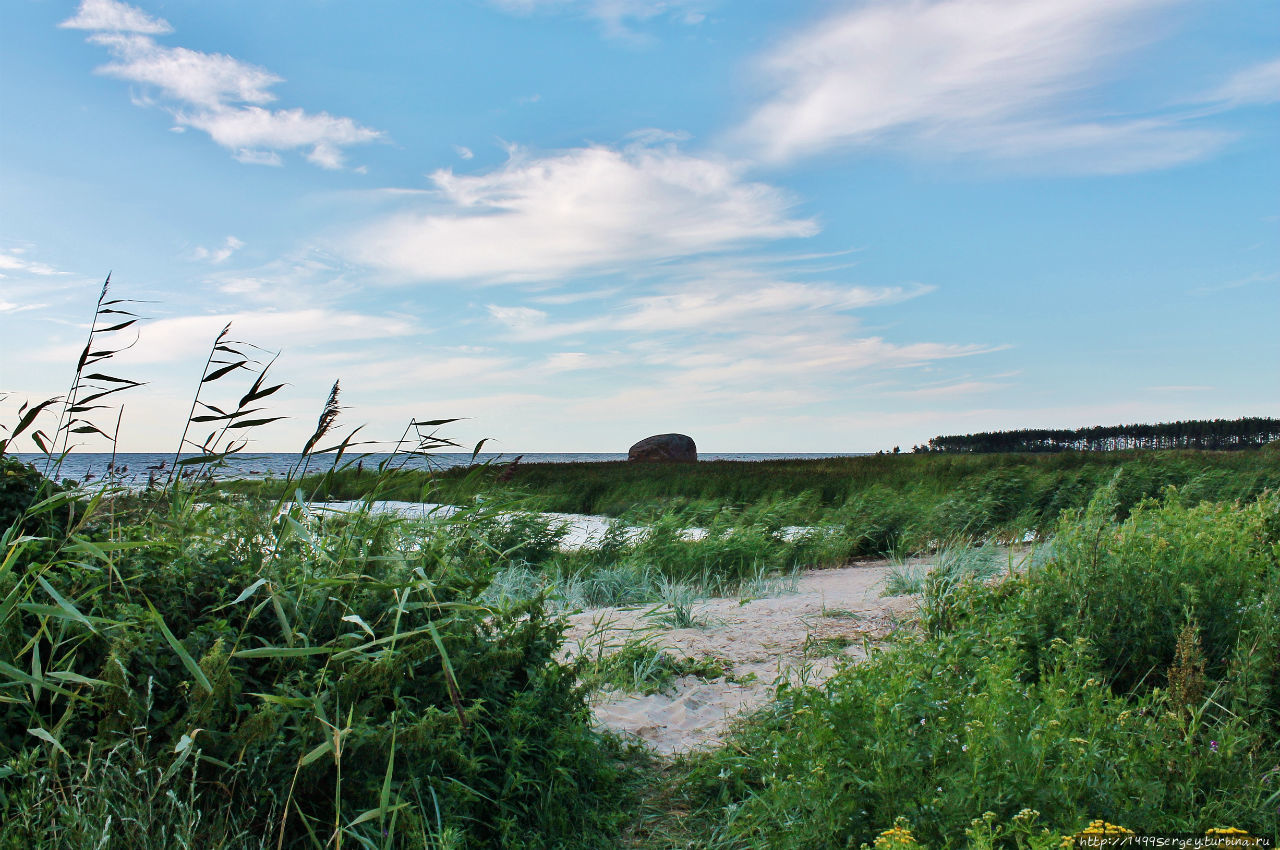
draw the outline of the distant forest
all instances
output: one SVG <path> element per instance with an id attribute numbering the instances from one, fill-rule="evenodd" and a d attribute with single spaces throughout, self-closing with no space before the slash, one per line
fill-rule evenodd
<path id="1" fill-rule="evenodd" d="M 1050 452 L 1069 451 L 1110 451 L 1136 449 L 1180 449 L 1233 450 L 1255 448 L 1280 438 L 1280 419 L 1250 417 L 1233 420 L 1194 420 L 1155 424 L 1134 424 L 1111 426 L 1096 426 L 1074 430 L 1064 429 L 1027 429 L 934 437 L 927 445 L 914 447 L 915 452 L 944 453 Z"/>

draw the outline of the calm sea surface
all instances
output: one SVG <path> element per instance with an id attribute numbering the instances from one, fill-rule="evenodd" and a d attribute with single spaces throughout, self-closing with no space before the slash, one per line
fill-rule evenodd
<path id="1" fill-rule="evenodd" d="M 246 454 L 229 457 L 226 466 L 214 472 L 217 477 L 236 478 L 286 474 L 298 463 L 300 455 L 293 453 Z M 173 454 L 157 453 L 121 453 L 116 455 L 116 479 L 125 484 L 143 484 L 151 476 L 166 478 Z M 605 462 L 626 460 L 626 453 L 481 453 L 474 458 L 477 463 L 504 463 L 520 456 L 523 463 Z M 65 457 L 58 478 L 82 481 L 99 480 L 109 473 L 111 454 L 74 453 Z M 398 454 L 391 463 L 398 468 L 420 469 L 425 468 L 444 469 L 472 463 L 471 453 L 437 453 L 426 457 Z M 699 460 L 759 461 L 781 459 L 811 459 L 858 456 L 866 453 L 699 453 Z M 361 459 L 365 469 L 371 469 L 393 455 L 386 454 L 349 455 L 343 461 Z M 18 458 L 44 470 L 44 455 L 17 453 Z M 317 455 L 312 457 L 310 470 L 325 470 L 328 466 L 327 456 Z"/>

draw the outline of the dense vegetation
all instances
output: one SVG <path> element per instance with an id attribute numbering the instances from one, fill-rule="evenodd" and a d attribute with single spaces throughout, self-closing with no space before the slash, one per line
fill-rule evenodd
<path id="1" fill-rule="evenodd" d="M 319 521 L 297 506 L 283 513 L 177 489 L 156 496 L 118 496 L 82 506 L 80 520 L 56 537 L 6 534 L 0 587 L 0 847 L 119 847 L 222 846 L 310 846 L 312 836 L 376 847 L 482 846 L 529 847 L 599 846 L 620 818 L 618 748 L 590 729 L 584 693 L 573 668 L 555 661 L 563 630 L 536 595 L 498 608 L 478 602 L 494 574 L 482 548 L 454 546 L 475 518 L 464 515 L 426 528 L 368 515 Z M 68 495 L 36 509 L 36 514 L 66 509 Z"/>
<path id="2" fill-rule="evenodd" d="M 1176 449 L 1231 450 L 1255 448 L 1280 439 L 1280 419 L 1250 417 L 1233 420 L 1216 419 L 1179 421 L 1170 423 L 1099 426 L 1077 429 L 1027 429 L 936 437 L 923 446 L 914 447 L 916 452 L 1022 452 L 1109 451 L 1136 449 Z"/>
<path id="3" fill-rule="evenodd" d="M 96 370 L 115 351 L 108 338 L 135 321 L 104 285 L 77 372 L 52 429 L 38 419 L 57 399 L 24 408 L 0 449 L 0 848 L 522 848 L 801 848 L 1052 848 L 1093 821 L 1156 833 L 1234 828 L 1280 838 L 1280 446 L 1228 454 L 1184 451 L 981 455 L 941 453 L 756 464 L 575 464 L 463 470 L 442 476 L 335 468 L 316 476 L 215 487 L 198 473 L 243 445 L 245 429 L 270 420 L 257 405 L 280 388 L 224 328 L 210 352 L 187 426 L 213 423 L 209 437 L 179 439 L 191 475 L 143 492 L 60 488 L 4 453 L 24 430 L 47 453 L 54 475 L 75 434 L 109 434 L 91 421 L 107 397 L 138 383 Z M 898 584 L 923 589 L 917 624 L 819 688 L 779 684 L 774 703 L 740 724 L 726 745 L 663 764 L 592 728 L 587 702 L 591 688 L 661 691 L 682 674 L 711 678 L 733 672 L 712 659 L 674 658 L 644 640 L 595 657 L 565 660 L 560 608 L 660 600 L 659 625 L 697 626 L 690 601 L 699 593 L 763 593 L 795 567 L 841 563 L 858 554 L 934 554 L 936 567 Z M 420 519 L 312 510 L 311 497 L 450 501 L 462 510 Z M 1030 531 L 1041 545 L 1027 569 L 1001 577 L 967 567 L 974 541 L 1025 541 Z M 594 548 L 564 551 L 564 530 L 521 506 L 618 516 Z M 297 470 L 304 474 L 339 412 L 335 383 Z M 214 404 L 203 395 L 221 379 L 248 371 L 254 378 L 237 402 Z M 409 424 L 417 451 L 445 445 L 436 420 Z"/>
<path id="4" fill-rule="evenodd" d="M 844 527 L 784 534 L 785 499 L 741 510 L 697 508 L 695 499 L 656 518 L 652 532 L 636 538 L 617 522 L 598 549 L 560 551 L 562 532 L 541 516 L 500 514 L 502 501 L 425 523 L 361 514 L 324 517 L 216 492 L 167 491 L 75 502 L 69 492 L 38 499 L 6 536 L 0 576 L 0 847 L 261 846 L 320 846 L 341 837 L 365 847 L 551 847 L 632 846 L 765 847 L 858 846 L 905 817 L 916 841 L 935 847 L 1002 846 L 1015 835 L 1044 848 L 1094 818 L 1152 832 L 1234 826 L 1270 836 L 1280 823 L 1280 498 L 1254 492 L 1270 474 L 1270 453 L 1254 454 L 1256 468 L 1206 466 L 1155 500 L 1142 496 L 1187 461 L 1146 470 L 1133 458 L 1052 524 L 1049 544 L 1027 572 L 990 585 L 942 568 L 925 578 L 920 628 L 820 688 L 782 688 L 775 705 L 741 725 L 728 746 L 686 757 L 658 774 L 590 727 L 585 697 L 590 686 L 661 689 L 677 675 L 721 675 L 704 660 L 670 658 L 648 646 L 627 646 L 617 656 L 565 664 L 557 659 L 563 629 L 551 606 L 663 599 L 676 626 L 693 592 L 732 592 L 798 565 L 839 560 L 853 543 Z M 692 540 L 682 533 L 691 518 L 705 522 L 707 536 Z M 1241 499 L 1203 497 L 1235 487 Z M 40 525 L 47 514 L 71 518 L 61 525 Z"/>
<path id="5" fill-rule="evenodd" d="M 1280 489 L 1280 451 L 1271 448 L 1247 452 L 1184 451 L 982 455 L 960 454 L 894 455 L 754 462 L 716 461 L 685 465 L 617 463 L 519 464 L 508 478 L 503 470 L 449 470 L 432 481 L 416 471 L 379 478 L 350 469 L 305 483 L 304 490 L 319 497 L 423 500 L 467 504 L 480 492 L 490 499 L 540 510 L 615 516 L 647 524 L 659 515 L 676 513 L 686 525 L 720 521 L 807 525 L 838 529 L 847 546 L 841 552 L 833 539 L 827 555 L 837 562 L 851 557 L 936 548 L 939 542 L 959 538 L 1021 539 L 1027 531 L 1048 535 L 1064 509 L 1083 507 L 1097 489 L 1121 472 L 1116 488 L 1120 517 L 1141 500 L 1176 485 L 1192 500 L 1226 501 L 1253 498 L 1267 489 Z M 280 495 L 288 488 L 270 480 L 227 485 L 236 491 Z"/>
<path id="6" fill-rule="evenodd" d="M 1236 828 L 1273 839 L 1280 835 L 1280 500 L 1273 496 L 1242 504 L 1191 503 L 1176 492 L 1138 505 L 1124 522 L 1115 522 L 1116 488 L 1106 487 L 1097 494 L 1086 511 L 1070 511 L 1059 524 L 1051 556 L 1001 583 L 959 582 L 937 572 L 927 582 L 920 633 L 845 671 L 821 688 L 783 688 L 774 707 L 744 722 L 725 747 L 684 758 L 665 808 L 693 813 L 664 822 L 669 835 L 696 836 L 709 847 L 857 847 L 904 817 L 913 837 L 902 845 L 1059 847 L 1060 836 L 1097 819 L 1149 834 Z"/>

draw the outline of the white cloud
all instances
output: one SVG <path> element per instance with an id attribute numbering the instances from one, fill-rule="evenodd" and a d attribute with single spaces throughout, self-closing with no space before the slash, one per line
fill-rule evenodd
<path id="1" fill-rule="evenodd" d="M 190 114 L 176 113 L 177 120 L 206 132 L 218 145 L 240 152 L 238 158 L 245 156 L 259 157 L 262 153 L 311 147 L 306 158 L 314 164 L 330 169 L 342 167 L 342 147 L 373 141 L 381 136 L 379 132 L 361 126 L 349 118 L 332 116 L 327 113 L 307 113 L 300 109 L 272 111 L 255 106 L 234 108 L 219 108 Z M 258 158 L 253 158 L 253 164 L 262 164 Z"/>
<path id="2" fill-rule="evenodd" d="M 401 212 L 367 226 L 348 240 L 347 249 L 354 257 L 412 280 L 474 279 L 495 282 L 542 280 L 721 250 L 752 240 L 810 236 L 818 230 L 814 221 L 790 217 L 791 197 L 770 185 L 743 181 L 739 166 L 723 159 L 683 154 L 673 147 L 653 147 L 637 144 L 621 149 L 593 145 L 539 158 L 515 153 L 501 169 L 466 177 L 444 169 L 431 175 L 437 189 L 428 195 L 429 211 Z"/>
<path id="3" fill-rule="evenodd" d="M 134 103 L 145 106 L 159 105 L 171 113 L 176 123 L 170 130 L 198 129 L 207 133 L 215 143 L 232 151 L 235 159 L 246 164 L 282 165 L 279 151 L 301 150 L 309 162 L 327 169 L 343 167 L 343 148 L 380 139 L 381 132 L 362 126 L 350 118 L 293 109 L 272 110 L 262 106 L 276 100 L 271 88 L 284 80 L 266 69 L 229 56 L 158 44 L 151 36 L 171 29 L 147 28 L 138 16 L 147 17 L 139 9 L 106 0 L 85 0 L 76 16 L 62 25 L 95 31 L 88 40 L 107 48 L 116 60 L 97 68 L 97 72 L 147 87 L 148 94 L 134 97 Z"/>
<path id="4" fill-rule="evenodd" d="M 546 326 L 547 312 L 533 308 L 525 307 L 506 307 L 498 305 L 489 305 L 487 309 L 493 318 L 508 328 L 518 333 L 527 331 L 534 332 L 535 336 L 521 338 L 544 338 L 537 332 Z"/>
<path id="5" fill-rule="evenodd" d="M 63 275 L 68 273 L 59 270 L 47 264 L 28 260 L 22 257 L 25 249 L 0 249 L 0 272 L 10 271 L 39 276 Z M 0 273 L 0 278 L 6 276 Z"/>
<path id="6" fill-rule="evenodd" d="M 735 329 L 745 319 L 757 317 L 769 322 L 798 313 L 846 311 L 864 307 L 895 303 L 929 292 L 931 287 L 892 288 L 846 287 L 780 282 L 754 289 L 740 290 L 711 289 L 702 291 L 686 291 L 637 299 L 633 303 L 636 308 L 632 314 L 618 320 L 619 329 L 659 331 L 673 329 L 700 329 L 713 332 L 717 329 Z"/>
<path id="7" fill-rule="evenodd" d="M 268 89 L 284 80 L 264 69 L 223 54 L 210 54 L 179 47 L 163 47 L 147 36 L 100 33 L 90 36 L 89 40 L 107 48 L 119 60 L 99 67 L 97 73 L 155 87 L 165 96 L 196 106 L 215 109 L 229 103 L 268 103 L 276 98 Z"/>
<path id="8" fill-rule="evenodd" d="M 244 164 L 277 167 L 283 167 L 283 160 L 277 152 L 271 151 L 244 149 L 240 149 L 232 156 L 239 162 Z"/>
<path id="9" fill-rule="evenodd" d="M 356 303 L 364 287 L 361 275 L 351 275 L 350 270 L 320 247 L 312 246 L 289 252 L 258 265 L 230 262 L 211 268 L 207 277 L 201 283 L 201 290 L 208 292 L 215 291 L 234 299 L 218 298 L 211 304 L 221 305 L 250 303 L 267 310 L 289 309 L 303 303 L 317 307 Z"/>
<path id="10" fill-rule="evenodd" d="M 856 286 L 845 287 L 784 282 L 757 283 L 737 281 L 723 281 L 674 287 L 672 291 L 630 299 L 620 308 L 585 319 L 550 323 L 548 312 L 530 307 L 489 305 L 490 316 L 509 330 L 513 338 L 524 341 L 540 341 L 587 333 L 610 333 L 625 332 L 656 333 L 697 331 L 703 334 L 738 334 L 746 330 L 787 327 L 810 320 L 827 321 L 833 314 L 865 307 L 896 303 L 927 293 L 933 288 L 924 286 L 876 288 Z"/>
<path id="11" fill-rule="evenodd" d="M 712 5 L 714 0 L 491 0 L 495 5 L 508 11 L 523 14 L 545 11 L 567 11 L 595 18 L 603 24 L 607 34 L 617 36 L 632 35 L 627 25 L 647 21 L 660 17 L 666 17 L 686 25 L 695 25 L 705 20 L 705 11 Z"/>
<path id="12" fill-rule="evenodd" d="M 1229 134 L 1214 130 L 1185 128 L 1171 120 L 1144 120 L 1058 124 L 1049 121 L 1006 124 L 990 132 L 956 133 L 947 141 L 951 150 L 1000 158 L 1012 162 L 1050 168 L 1059 173 L 1121 174 L 1166 168 L 1205 157 L 1223 146 L 1230 138 Z"/>
<path id="13" fill-rule="evenodd" d="M 474 158 L 474 152 L 467 147 L 459 145 L 455 145 L 454 150 L 461 159 L 466 160 L 470 160 Z"/>
<path id="14" fill-rule="evenodd" d="M 114 0 L 82 0 L 74 16 L 59 24 L 63 28 L 88 30 L 104 32 L 128 32 L 146 34 L 163 34 L 172 32 L 172 27 L 164 19 L 154 18 L 139 8 Z"/>
<path id="15" fill-rule="evenodd" d="M 218 332 L 229 322 L 232 326 L 231 337 L 270 349 L 307 348 L 325 348 L 336 343 L 402 337 L 418 332 L 413 323 L 403 317 L 371 315 L 323 308 L 309 308 L 300 310 L 256 310 L 252 312 L 226 313 L 168 318 L 150 321 L 140 326 L 138 344 L 115 358 L 125 364 L 164 363 L 197 357 L 207 352 Z M 54 346 L 38 354 L 36 359 L 48 362 L 63 362 L 76 356 L 78 349 L 70 346 Z"/>
<path id="16" fill-rule="evenodd" d="M 547 295 L 538 295 L 531 298 L 534 302 L 547 305 L 565 305 L 608 298 L 618 294 L 619 288 L 606 288 L 604 289 L 593 289 Z"/>
<path id="17" fill-rule="evenodd" d="M 601 367 L 600 358 L 586 352 L 553 352 L 541 364 L 542 369 L 550 373 L 558 373 L 576 371 Z"/>
<path id="18" fill-rule="evenodd" d="M 0 300 L 0 314 L 11 314 L 33 310 L 40 309 L 48 305 L 41 303 L 20 304 L 13 302 Z"/>
<path id="19" fill-rule="evenodd" d="M 193 258 L 202 261 L 208 261 L 214 264 L 219 264 L 226 261 L 230 256 L 243 247 L 245 243 L 234 236 L 228 235 L 220 247 L 213 249 L 208 249 L 203 246 L 198 246 L 193 253 Z"/>
<path id="20" fill-rule="evenodd" d="M 1227 141 L 1226 134 L 1180 127 L 1175 120 L 1070 115 L 1072 100 L 1095 85 L 1107 60 L 1144 43 L 1140 25 L 1153 13 L 1179 0 L 929 0 L 890 3 L 880 0 L 831 15 L 789 39 L 764 59 L 763 69 L 776 91 L 737 131 L 737 136 L 766 160 L 782 161 L 835 148 L 883 145 L 943 154 L 976 154 L 1000 159 L 1072 164 L 1079 171 L 1119 172 L 1164 167 L 1200 157 Z"/>
<path id="21" fill-rule="evenodd" d="M 1000 346 L 925 342 L 896 344 L 881 337 L 848 337 L 832 332 L 818 334 L 805 332 L 787 333 L 760 332 L 743 335 L 730 341 L 719 340 L 657 347 L 643 359 L 647 364 L 671 369 L 670 381 L 675 385 L 703 389 L 713 388 L 731 390 L 762 387 L 798 389 L 806 386 L 820 388 L 827 396 L 836 391 L 842 376 L 874 369 L 894 369 L 923 366 L 938 361 L 972 356 L 1000 350 Z"/>
<path id="22" fill-rule="evenodd" d="M 877 288 L 761 281 L 750 279 L 691 282 L 658 294 L 633 298 L 585 317 L 557 320 L 548 311 L 526 306 L 489 305 L 490 318 L 504 326 L 509 340 L 535 344 L 574 336 L 582 351 L 561 351 L 526 369 L 529 375 L 610 372 L 609 384 L 600 385 L 598 377 L 586 379 L 581 396 L 600 409 L 644 410 L 646 405 L 676 410 L 743 409 L 756 394 L 770 410 L 843 398 L 856 378 L 859 387 L 867 387 L 870 374 L 922 367 L 1001 350 L 1001 345 L 892 341 L 860 331 L 860 321 L 851 311 L 899 302 L 931 291 L 923 286 Z M 1000 385 L 952 381 L 945 387 L 930 385 L 933 395 L 960 395 Z M 585 343 L 577 339 L 589 334 L 603 335 Z"/>
<path id="23" fill-rule="evenodd" d="M 1206 101 L 1217 101 L 1229 105 L 1266 104 L 1280 101 L 1280 57 L 1237 72 L 1220 87 L 1205 97 Z"/>
<path id="24" fill-rule="evenodd" d="M 434 397 L 446 388 L 456 392 L 478 392 L 480 387 L 511 382 L 511 377 L 518 368 L 518 361 L 511 357 L 494 355 L 477 355 L 420 348 L 412 357 L 383 355 L 366 359 L 326 364 L 335 374 L 340 374 L 345 386 L 369 396 L 376 393 L 385 397 L 402 397 L 407 386 L 413 387 L 413 394 Z"/>
<path id="25" fill-rule="evenodd" d="M 986 393 L 1008 388 L 1010 384 L 990 381 L 964 381 L 956 383 L 929 386 L 907 390 L 889 391 L 888 395 L 921 399 L 962 397 L 970 395 Z"/>

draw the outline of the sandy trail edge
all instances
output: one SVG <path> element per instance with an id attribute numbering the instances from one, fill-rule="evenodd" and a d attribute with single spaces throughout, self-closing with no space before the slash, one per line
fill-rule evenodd
<path id="1" fill-rule="evenodd" d="M 732 662 L 735 681 L 721 679 L 706 681 L 690 676 L 678 680 L 672 692 L 650 695 L 601 694 L 592 702 L 596 722 L 613 731 L 638 738 L 660 753 L 669 754 L 720 742 L 735 715 L 763 706 L 772 698 L 774 681 L 780 676 L 817 685 L 832 676 L 841 662 L 865 659 L 864 642 L 875 643 L 883 639 L 915 611 L 915 597 L 881 597 L 890 566 L 882 561 L 850 567 L 808 571 L 800 575 L 795 592 L 761 599 L 718 598 L 701 601 L 694 606 L 695 615 L 710 622 L 706 629 L 661 630 L 647 614 L 654 606 L 622 609 L 612 608 L 591 609 L 571 616 L 565 647 L 571 655 L 597 652 L 602 641 L 607 651 L 631 638 L 649 637 L 656 645 L 690 657 L 714 656 Z M 844 641 L 852 642 L 842 649 L 835 648 Z"/>

